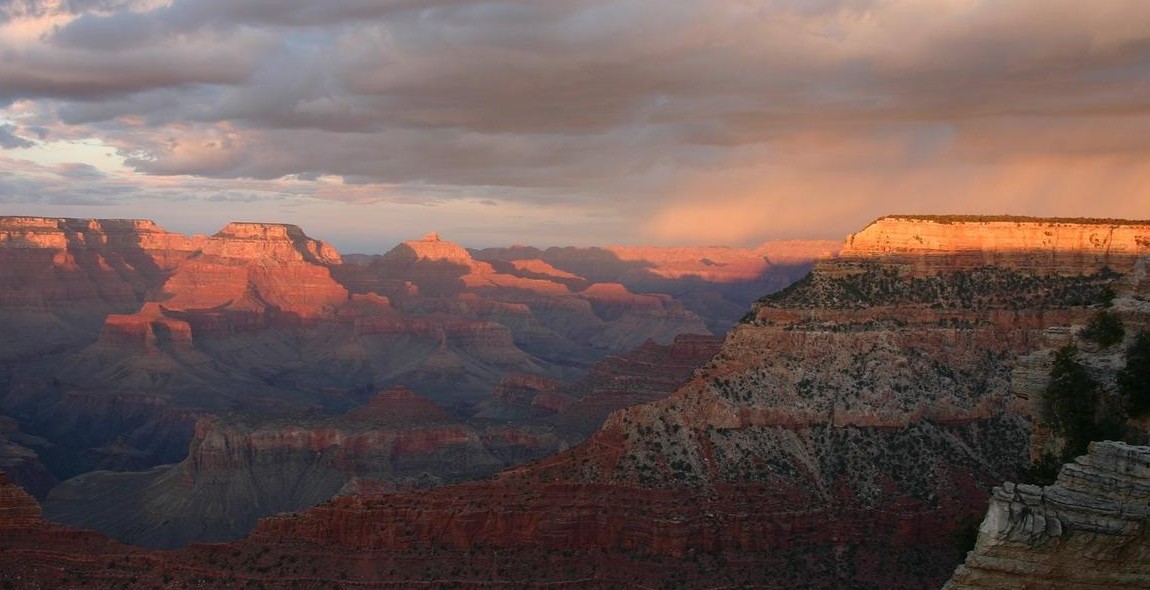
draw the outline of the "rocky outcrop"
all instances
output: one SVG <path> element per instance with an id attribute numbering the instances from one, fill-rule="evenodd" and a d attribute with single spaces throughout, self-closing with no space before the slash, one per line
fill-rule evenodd
<path id="1" fill-rule="evenodd" d="M 1104 588 L 1150 588 L 1150 448 L 1109 441 L 1091 443 L 1089 453 L 1062 467 L 1056 484 L 1046 487 L 1008 483 L 994 489 L 975 547 L 944 588 L 948 590 L 997 589 L 1043 587 L 1077 590 Z"/>
<path id="2" fill-rule="evenodd" d="M 163 308 L 191 324 L 196 331 L 216 332 L 288 323 L 292 324 L 334 315 L 335 309 L 348 300 L 348 291 L 334 280 L 328 267 L 340 263 L 339 253 L 328 245 L 308 237 L 297 226 L 280 224 L 233 223 L 205 240 L 198 256 L 181 265 L 163 286 L 157 298 Z"/>
<path id="3" fill-rule="evenodd" d="M 133 473 L 96 472 L 71 479 L 54 489 L 45 502 L 47 517 L 70 525 L 101 530 L 117 540 L 150 547 L 173 548 L 195 541 L 227 541 L 247 533 L 259 518 L 278 512 L 301 509 L 322 502 L 345 490 L 403 491 L 488 475 L 510 464 L 542 456 L 555 451 L 559 440 L 548 431 L 523 427 L 490 432 L 461 422 L 430 401 L 403 387 L 380 391 L 369 403 L 333 420 L 296 419 L 256 423 L 235 419 L 200 419 L 186 459 L 177 465 Z"/>
<path id="4" fill-rule="evenodd" d="M 0 473 L 7 474 L 8 482 L 19 486 L 35 497 L 43 498 L 51 488 L 59 482 L 40 460 L 39 455 L 27 446 L 46 442 L 42 439 L 21 432 L 19 424 L 15 419 L 0 414 Z"/>
<path id="5" fill-rule="evenodd" d="M 384 255 L 383 259 L 387 261 L 406 262 L 426 261 L 443 262 L 469 267 L 474 263 L 467 250 L 455 243 L 443 240 L 438 233 L 433 232 L 427 234 L 418 240 L 405 241 Z"/>
<path id="6" fill-rule="evenodd" d="M 304 261 L 324 265 L 336 265 L 341 263 L 340 255 L 336 249 L 326 243 L 310 238 L 297 226 L 289 224 L 233 222 L 205 241 L 201 249 L 205 255 L 227 259 L 254 260 L 284 264 L 290 264 Z"/>
<path id="7" fill-rule="evenodd" d="M 780 241 L 766 243 L 755 249 L 717 247 L 665 248 L 616 246 L 601 248 L 552 247 L 545 250 L 523 246 L 484 249 L 472 252 L 476 259 L 488 262 L 501 271 L 528 278 L 545 278 L 562 283 L 578 293 L 595 283 L 623 285 L 630 292 L 642 294 L 668 294 L 685 307 L 706 319 L 707 329 L 716 334 L 725 333 L 745 312 L 747 307 L 756 297 L 779 290 L 805 275 L 814 260 L 834 256 L 841 244 L 827 241 Z"/>
<path id="8" fill-rule="evenodd" d="M 0 361 L 33 359 L 45 353 L 90 342 L 98 334 L 103 317 L 110 313 L 131 313 L 137 309 L 149 293 L 163 281 L 169 271 L 192 254 L 197 246 L 197 239 L 167 232 L 148 220 L 83 220 L 79 219 L 0 216 L 0 321 Z"/>
<path id="9" fill-rule="evenodd" d="M 8 481 L 4 471 L 0 471 L 0 523 L 9 526 L 21 525 L 41 520 L 42 512 L 40 507 L 33 497 L 20 487 Z"/>
<path id="10" fill-rule="evenodd" d="M 1108 219 L 1045 219 L 1021 217 L 950 216 L 891 216 L 879 219 L 860 232 L 849 237 L 840 255 L 848 258 L 882 256 L 894 263 L 908 265 L 919 273 L 948 268 L 987 266 L 1007 268 L 1025 268 L 1029 273 L 1071 275 L 1095 272 L 1103 266 L 1120 272 L 1129 272 L 1138 257 L 1150 254 L 1150 221 L 1132 221 Z"/>

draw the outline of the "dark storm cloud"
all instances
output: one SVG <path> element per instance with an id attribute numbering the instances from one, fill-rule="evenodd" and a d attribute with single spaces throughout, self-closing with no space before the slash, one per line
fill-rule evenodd
<path id="1" fill-rule="evenodd" d="M 721 2 L 674 0 L 568 0 L 549 2 L 465 0 L 122 0 L 22 1 L 0 7 L 8 23 L 0 32 L 0 104 L 33 100 L 42 126 L 57 135 L 85 131 L 120 150 L 129 166 L 149 175 L 252 179 L 343 177 L 348 185 L 407 187 L 411 194 L 470 195 L 495 192 L 538 203 L 627 202 L 629 208 L 666 213 L 665 228 L 689 217 L 700 193 L 744 219 L 756 199 L 779 206 L 789 198 L 864 215 L 922 203 L 920 196 L 938 186 L 961 186 L 973 192 L 971 207 L 1000 205 L 1004 196 L 989 186 L 1016 186 L 1032 198 L 1041 185 L 1011 176 L 1016 169 L 1065 174 L 1062 158 L 1081 157 L 1100 179 L 1116 173 L 1136 210 L 1143 173 L 1122 163 L 1146 155 L 1150 107 L 1150 3 L 1134 0 L 1040 0 L 895 2 L 888 0 L 749 0 Z M 837 196 L 855 186 L 864 197 Z"/>

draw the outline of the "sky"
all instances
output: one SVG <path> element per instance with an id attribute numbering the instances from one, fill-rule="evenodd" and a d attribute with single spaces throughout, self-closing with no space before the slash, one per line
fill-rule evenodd
<path id="1" fill-rule="evenodd" d="M 1150 219 L 1150 2 L 1143 0 L 313 0 L 0 0 L 0 215 L 153 219 L 173 232 L 213 233 L 232 220 L 294 223 L 345 252 L 379 252 L 433 230 L 464 245 L 754 245 L 770 239 L 841 238 L 883 214 L 996 214 Z"/>

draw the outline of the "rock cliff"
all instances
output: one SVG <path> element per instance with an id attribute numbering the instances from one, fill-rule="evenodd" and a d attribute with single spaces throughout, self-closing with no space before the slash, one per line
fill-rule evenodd
<path id="1" fill-rule="evenodd" d="M 432 235 L 397 246 L 391 253 L 357 265 L 344 265 L 338 251 L 289 224 L 233 223 L 211 236 L 179 236 L 146 221 L 0 217 L 0 376 L 0 407 L 44 444 L 32 448 L 61 480 L 91 469 L 138 469 L 182 459 L 196 420 L 211 413 L 242 412 L 254 415 L 294 415 L 311 410 L 334 416 L 360 403 L 381 386 L 404 382 L 459 413 L 488 395 L 508 371 L 572 380 L 605 354 L 624 352 L 650 338 L 666 343 L 683 332 L 706 332 L 705 320 L 667 296 L 634 293 L 615 287 L 578 292 L 552 278 L 524 277 L 472 259 L 466 249 Z"/>
<path id="2" fill-rule="evenodd" d="M 195 251 L 198 240 L 167 232 L 148 220 L 83 220 L 79 219 L 0 216 L 0 320 L 4 329 L 0 331 L 0 362 L 33 358 L 48 352 L 89 342 L 97 334 L 104 316 L 110 313 L 131 313 L 137 309 L 149 293 L 163 281 L 167 273 Z"/>
<path id="3" fill-rule="evenodd" d="M 893 263 L 907 265 L 919 272 L 930 272 L 933 268 L 991 266 L 1003 268 L 1025 268 L 1029 273 L 1089 274 L 1104 266 L 1120 272 L 1129 272 L 1138 257 L 1150 254 L 1150 223 L 1108 219 L 1046 219 L 1021 217 L 937 216 L 892 216 L 879 219 L 860 232 L 848 237 L 841 253 L 846 258 L 882 255 Z"/>
<path id="4" fill-rule="evenodd" d="M 476 259 L 488 262 L 506 272 L 529 278 L 546 278 L 563 283 L 573 290 L 581 291 L 592 283 L 619 284 L 634 293 L 657 293 L 670 295 L 687 308 L 705 318 L 710 331 L 717 334 L 726 333 L 756 297 L 779 290 L 806 274 L 813 260 L 834 256 L 841 244 L 827 241 L 782 241 L 766 243 L 755 249 L 717 247 L 665 248 L 615 246 L 602 248 L 555 247 L 544 250 L 529 247 L 491 248 L 472 252 Z"/>
<path id="5" fill-rule="evenodd" d="M 1019 474 L 1029 464 L 1030 406 L 1012 393 L 1011 378 L 1016 359 L 1044 345 L 1049 327 L 1083 322 L 1125 268 L 1112 257 L 1070 256 L 1032 269 L 1024 258 L 994 252 L 956 258 L 913 251 L 892 258 L 873 248 L 819 263 L 810 278 L 760 303 L 727 337 L 716 357 L 671 398 L 617 412 L 585 444 L 535 464 L 503 473 L 492 482 L 442 488 L 426 494 L 339 499 L 304 513 L 267 518 L 246 543 L 292 554 L 328 546 L 336 556 L 367 548 L 400 576 L 428 579 L 397 563 L 437 547 L 437 562 L 473 564 L 476 547 L 525 560 L 566 551 L 557 563 L 608 587 L 640 579 L 652 585 L 767 582 L 778 586 L 919 588 L 940 586 L 954 565 L 952 537 L 962 521 L 983 513 L 986 492 L 996 481 Z M 1034 248 L 1009 236 L 1016 225 L 975 221 L 954 229 L 959 234 L 990 233 L 974 243 L 1027 253 Z M 589 556 L 628 556 L 628 566 L 588 566 Z M 931 264 L 907 264 L 925 257 Z"/>
<path id="6" fill-rule="evenodd" d="M 954 257 L 911 251 L 892 257 L 872 249 L 818 264 L 810 277 L 778 295 L 761 300 L 725 340 L 716 356 L 670 398 L 614 413 L 590 440 L 555 456 L 504 472 L 491 480 L 440 487 L 427 492 L 341 497 L 306 511 L 263 519 L 249 538 L 223 547 L 190 547 L 156 570 L 204 587 L 233 587 L 242 582 L 285 588 L 317 582 L 372 587 L 451 584 L 478 587 L 528 583 L 607 588 L 721 586 L 899 588 L 937 588 L 952 571 L 956 552 L 950 537 L 962 520 L 985 512 L 987 492 L 996 482 L 1017 477 L 1029 462 L 1030 406 L 1011 391 L 1016 360 L 1047 345 L 1051 327 L 1084 323 L 1127 268 L 1110 258 L 1072 256 L 1031 269 L 1026 260 L 993 253 Z M 965 219 L 964 233 L 1009 234 L 1015 225 Z M 1033 250 L 1004 234 L 978 243 L 1011 243 L 1010 252 Z M 1042 498 L 1068 498 L 1062 491 Z"/>
<path id="7" fill-rule="evenodd" d="M 1103 588 L 1150 588 L 1150 448 L 1109 441 L 1091 443 L 1089 453 L 1062 467 L 1055 484 L 1047 487 L 1008 483 L 994 489 L 975 547 L 943 589 L 956 590 L 1034 588 L 1043 587 L 1076 590 Z"/>
<path id="8" fill-rule="evenodd" d="M 428 400 L 403 387 L 381 391 L 364 406 L 328 421 L 305 418 L 264 422 L 237 419 L 207 418 L 198 421 L 187 458 L 179 464 L 136 473 L 96 472 L 73 478 L 52 490 L 44 504 L 47 518 L 82 528 L 98 529 L 121 541 L 148 547 L 173 548 L 195 541 L 232 540 L 248 532 L 258 518 L 314 505 L 349 489 L 410 490 L 488 475 L 511 464 L 555 452 L 559 439 L 548 430 L 525 426 L 494 432 L 462 422 Z"/>
<path id="9" fill-rule="evenodd" d="M 195 331 L 228 333 L 239 329 L 305 321 L 334 315 L 335 309 L 348 301 L 348 291 L 333 279 L 329 267 L 340 263 L 339 253 L 325 243 L 308 238 L 297 226 L 280 224 L 232 223 L 204 241 L 197 257 L 182 264 L 164 284 L 157 298 L 163 308 L 191 324 Z"/>

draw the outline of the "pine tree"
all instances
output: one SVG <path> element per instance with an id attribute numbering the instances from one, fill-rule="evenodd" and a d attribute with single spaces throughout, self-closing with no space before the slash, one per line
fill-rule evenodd
<path id="1" fill-rule="evenodd" d="M 1045 391 L 1045 399 L 1051 420 L 1052 427 L 1068 441 L 1064 454 L 1071 457 L 1086 453 L 1089 442 L 1096 439 L 1100 433 L 1095 421 L 1099 393 L 1097 384 L 1085 368 L 1077 359 L 1077 348 L 1069 344 L 1056 352 L 1051 372 L 1051 380 Z"/>
<path id="2" fill-rule="evenodd" d="M 1139 417 L 1150 413 L 1150 333 L 1143 331 L 1138 334 L 1132 345 L 1127 351 L 1125 368 L 1119 372 L 1118 379 L 1119 388 L 1124 397 L 1128 413 L 1132 416 Z"/>

